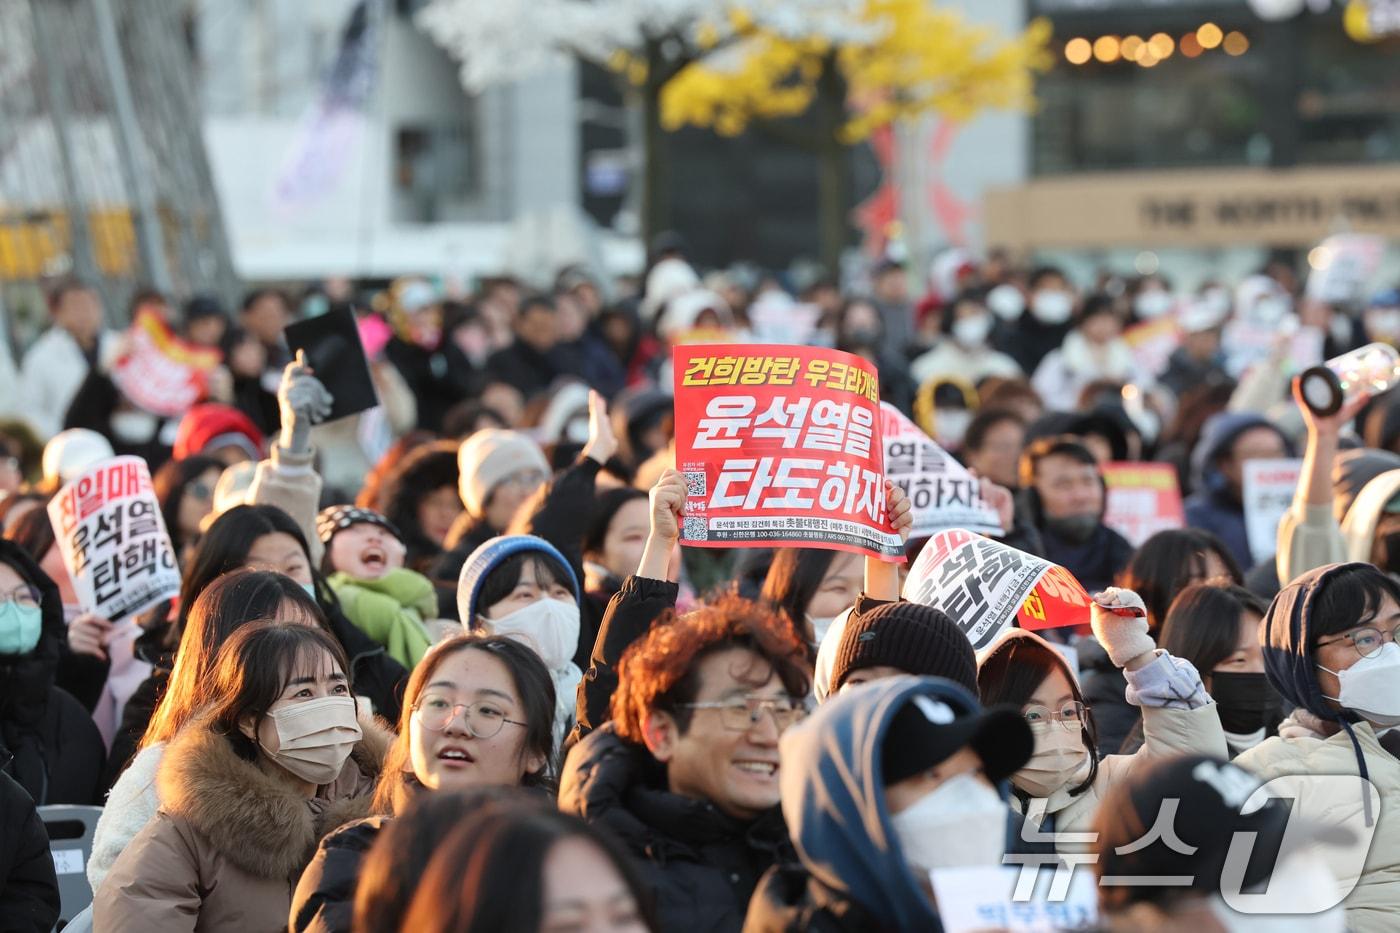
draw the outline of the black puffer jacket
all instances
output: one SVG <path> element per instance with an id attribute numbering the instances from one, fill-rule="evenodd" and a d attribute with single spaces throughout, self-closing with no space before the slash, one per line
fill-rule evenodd
<path id="1" fill-rule="evenodd" d="M 60 915 L 60 899 L 48 835 L 32 800 L 22 787 L 5 773 L 0 772 L 0 838 L 4 844 L 0 846 L 0 928 L 18 933 L 46 933 L 53 928 Z"/>
<path id="2" fill-rule="evenodd" d="M 666 790 L 665 768 L 643 748 L 620 739 L 609 724 L 591 733 L 571 750 L 562 773 L 558 807 L 610 832 L 632 854 L 647 889 L 653 894 L 661 930 L 700 933 L 741 929 L 750 899 L 763 873 L 775 864 L 792 862 L 796 856 L 777 806 L 749 824 L 724 814 L 707 801 L 683 797 Z"/>
<path id="3" fill-rule="evenodd" d="M 23 655 L 0 655 L 0 761 L 9 761 L 3 767 L 29 794 L 37 804 L 98 804 L 101 800 L 103 769 L 106 753 L 100 733 L 88 712 L 70 695 L 54 685 L 60 651 L 66 637 L 59 589 L 22 548 L 10 541 L 0 540 L 0 559 L 41 593 L 42 628 L 39 641 L 33 650 Z"/>
<path id="4" fill-rule="evenodd" d="M 626 578 L 607 606 L 577 695 L 576 724 L 565 748 L 609 720 L 611 700 L 618 684 L 617 667 L 623 653 L 646 633 L 654 622 L 674 609 L 678 595 L 678 584 L 633 575 Z"/>
<path id="5" fill-rule="evenodd" d="M 292 898 L 289 927 L 295 933 L 348 933 L 352 925 L 356 887 L 365 855 L 391 817 L 376 815 L 348 823 L 322 839 L 316 853 L 303 873 Z"/>

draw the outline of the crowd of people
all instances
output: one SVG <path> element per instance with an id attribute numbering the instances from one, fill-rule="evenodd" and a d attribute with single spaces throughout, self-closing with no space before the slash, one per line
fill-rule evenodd
<path id="1" fill-rule="evenodd" d="M 407 277 L 366 301 L 340 283 L 298 306 L 277 289 L 254 290 L 237 310 L 142 290 L 130 303 L 222 358 L 202 400 L 177 417 L 146 412 L 112 377 L 127 342 L 92 286 L 65 279 L 49 291 L 50 327 L 21 354 L 0 356 L 0 929 L 50 931 L 61 915 L 55 867 L 38 808 L 67 803 L 102 807 L 85 866 L 93 904 L 78 920 L 99 931 L 654 931 L 941 930 L 939 871 L 1005 865 L 1073 866 L 1102 878 L 1093 930 L 1255 930 L 1228 895 L 1264 883 L 1317 894 L 1326 910 L 1268 921 L 1310 930 L 1380 933 L 1400 921 L 1400 732 L 1400 394 L 1358 395 L 1328 416 L 1304 405 L 1295 380 L 1301 367 L 1374 341 L 1400 341 L 1400 290 L 1352 306 L 1310 299 L 1287 265 L 1183 294 L 1157 274 L 1076 284 L 1059 268 L 1022 269 L 1003 255 L 945 257 L 922 298 L 911 297 L 909 269 L 884 261 L 861 284 L 694 270 L 677 238 L 664 239 L 637 281 L 604 282 L 572 267 L 542 292 L 502 276 L 459 296 Z M 676 468 L 669 348 L 690 342 L 763 343 L 781 339 L 847 350 L 876 364 L 882 396 L 977 474 L 1006 544 L 1063 566 L 1095 597 L 1077 626 L 1034 632 L 1013 626 L 976 652 L 956 611 L 901 599 L 904 565 L 834 549 L 680 547 L 686 480 Z M 180 593 L 139 615 L 107 620 L 83 604 L 46 505 L 59 488 L 100 462 L 124 453 L 145 458 L 180 570 Z M 333 397 L 283 331 L 311 305 L 354 312 L 380 405 L 328 423 Z M 1185 499 L 1185 524 L 1134 545 L 1105 522 L 1104 462 L 1155 461 L 1173 466 Z M 1269 554 L 1247 533 L 1242 491 L 1246 462 L 1299 455 L 1302 475 Z M 1365 865 L 1281 842 L 1290 819 L 1331 827 L 1356 817 L 1371 835 Z M 885 509 L 911 560 L 919 553 L 909 498 L 887 480 Z M 1231 875 L 1226 857 L 1240 832 L 1275 844 L 1274 856 Z M 1241 806 L 1262 781 L 1299 778 L 1292 801 Z M 1172 800 L 1176 824 L 1148 833 Z"/>

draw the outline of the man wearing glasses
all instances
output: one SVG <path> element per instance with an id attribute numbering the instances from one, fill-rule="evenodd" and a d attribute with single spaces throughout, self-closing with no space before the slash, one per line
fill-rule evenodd
<path id="1" fill-rule="evenodd" d="M 802 717 L 811 677 L 803 646 L 791 626 L 769 609 L 731 596 L 679 618 L 659 622 L 621 658 L 611 705 L 611 719 L 572 748 L 561 776 L 560 808 L 607 827 L 631 850 L 655 895 L 662 930 L 738 930 L 759 877 L 774 864 L 794 857 L 779 807 L 779 737 Z"/>
<path id="2" fill-rule="evenodd" d="M 1334 825 L 1352 819 L 1375 830 L 1363 871 L 1344 864 L 1328 864 L 1348 894 L 1345 901 L 1348 928 L 1363 933 L 1394 929 L 1400 905 L 1400 729 L 1400 647 L 1395 640 L 1400 624 L 1400 583 L 1370 563 L 1331 564 L 1303 574 L 1282 589 L 1260 626 L 1264 663 L 1269 682 L 1296 710 L 1277 735 L 1242 753 L 1234 762 L 1265 781 L 1287 777 L 1295 793 L 1294 816 Z M 1352 782 L 1318 780 L 1340 774 L 1365 779 Z"/>

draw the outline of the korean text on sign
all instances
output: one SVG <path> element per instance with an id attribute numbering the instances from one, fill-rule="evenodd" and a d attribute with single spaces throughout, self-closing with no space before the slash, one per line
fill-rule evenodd
<path id="1" fill-rule="evenodd" d="M 856 550 L 891 560 L 902 560 L 903 547 L 885 512 L 883 449 L 880 430 L 878 374 L 867 361 L 839 351 L 782 345 L 701 345 L 676 347 L 674 362 L 677 468 L 685 474 L 689 491 L 682 524 L 682 543 L 702 547 L 792 545 Z"/>
<path id="2" fill-rule="evenodd" d="M 1025 629 L 1043 629 L 1088 623 L 1090 599 L 1076 579 L 1065 569 L 1033 555 L 961 529 L 938 532 L 930 538 L 906 578 L 902 594 L 905 599 L 940 609 L 964 631 L 976 650 L 989 646 L 1001 631 L 1016 622 Z"/>
<path id="3" fill-rule="evenodd" d="M 180 577 L 175 556 L 152 486 L 147 464 L 140 457 L 124 456 L 105 461 L 65 485 L 48 504 L 48 511 L 66 567 L 83 608 L 114 621 L 143 611 L 179 593 Z"/>
<path id="4" fill-rule="evenodd" d="M 1175 468 L 1171 464 L 1136 462 L 1109 462 L 1100 466 L 1107 492 L 1104 523 L 1121 534 L 1137 547 L 1158 531 L 1182 528 L 1185 523 L 1183 505 Z"/>
<path id="5" fill-rule="evenodd" d="M 924 538 L 939 530 L 961 528 L 980 533 L 999 535 L 1002 530 L 997 512 L 982 499 L 980 481 L 930 438 L 916 425 L 891 405 L 882 402 L 881 410 L 885 457 L 885 469 L 888 479 L 903 490 L 910 500 L 913 523 L 911 538 Z"/>

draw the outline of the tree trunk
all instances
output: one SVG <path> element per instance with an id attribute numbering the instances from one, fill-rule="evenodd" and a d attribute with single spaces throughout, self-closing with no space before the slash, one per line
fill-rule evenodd
<path id="1" fill-rule="evenodd" d="M 827 55 L 817 84 L 818 154 L 819 241 L 821 261 L 831 275 L 839 274 L 841 256 L 848 240 L 850 205 L 849 149 L 839 140 L 838 133 L 846 118 L 846 86 L 834 55 Z"/>
<path id="2" fill-rule="evenodd" d="M 660 96 L 667 77 L 658 42 L 647 42 L 648 72 L 646 81 L 641 89 L 643 117 L 642 239 L 644 247 L 649 250 L 653 237 L 658 233 L 668 229 L 670 222 L 669 157 L 666 133 L 661 123 Z"/>

